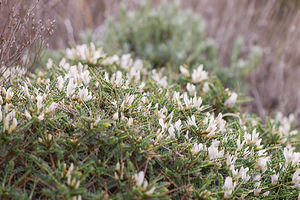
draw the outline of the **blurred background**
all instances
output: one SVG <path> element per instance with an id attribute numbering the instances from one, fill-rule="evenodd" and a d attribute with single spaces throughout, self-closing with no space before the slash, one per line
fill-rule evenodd
<path id="1" fill-rule="evenodd" d="M 114 0 L 41 0 L 37 3 L 29 0 L 25 0 L 20 3 L 23 10 L 35 6 L 32 12 L 31 25 L 40 20 L 44 23 L 46 32 L 40 32 L 40 35 L 48 38 L 47 42 L 49 48 L 55 50 L 65 48 L 72 44 L 94 41 L 108 51 L 116 51 L 121 48 L 123 52 L 130 52 L 139 57 L 150 60 L 153 64 L 158 64 L 154 58 L 163 55 L 174 58 L 172 53 L 166 52 L 170 46 L 175 49 L 185 46 L 179 56 L 178 51 L 175 57 L 187 57 L 186 62 L 179 59 L 170 63 L 178 66 L 182 62 L 190 64 L 196 64 L 201 61 L 207 69 L 217 74 L 230 87 L 234 87 L 254 99 L 249 103 L 245 104 L 245 108 L 258 114 L 263 118 L 278 111 L 282 112 L 286 116 L 292 113 L 296 116 L 296 126 L 300 125 L 300 70 L 300 0 L 276 0 L 272 1 L 250 0 L 183 0 L 180 5 L 174 1 L 168 1 L 168 5 L 176 4 L 172 11 L 163 14 L 159 13 L 161 1 L 157 0 L 152 1 Z M 5 24 L 4 20 L 8 15 L 6 6 L 14 7 L 17 3 L 8 6 L 8 1 L 0 0 L 0 23 L 2 28 Z M 148 39 L 151 45 L 157 42 L 152 40 L 157 37 L 158 42 L 162 41 L 163 45 L 150 46 L 144 41 Z M 245 65 L 251 66 L 239 74 L 231 75 Z M 143 41 L 138 41 L 137 36 L 142 36 Z M 2 30 L 2 48 L 4 35 Z M 237 81 L 233 85 L 230 81 Z M 197 56 L 201 53 L 206 56 Z M 186 41 L 181 43 L 177 40 Z M 191 52 L 194 48 L 196 53 Z M 51 26 L 51 30 L 46 28 Z M 159 55 L 154 54 L 159 51 Z M 22 13 L 18 14 L 22 17 Z M 150 20 L 151 24 L 147 24 Z"/>

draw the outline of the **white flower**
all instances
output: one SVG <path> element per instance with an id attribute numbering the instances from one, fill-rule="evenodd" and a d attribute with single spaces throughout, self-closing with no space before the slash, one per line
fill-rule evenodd
<path id="1" fill-rule="evenodd" d="M 78 196 L 75 196 L 71 199 L 74 200 L 82 200 L 82 196 L 80 195 L 76 195 Z M 81 182 L 79 181 L 78 181 L 79 183 Z M 79 186 L 78 185 L 78 187 L 79 187 Z M 76 187 L 75 186 L 75 188 L 76 188 Z"/>
<path id="2" fill-rule="evenodd" d="M 156 187 L 153 187 L 147 191 L 146 192 L 147 195 L 150 195 L 155 191 Z"/>
<path id="3" fill-rule="evenodd" d="M 183 96 L 184 102 L 186 106 L 186 109 L 197 108 L 195 109 L 200 110 L 203 108 L 201 107 L 202 101 L 201 97 L 198 98 L 195 96 L 196 97 L 189 99 L 186 92 L 185 94 L 184 92 Z"/>
<path id="4" fill-rule="evenodd" d="M 143 60 L 139 59 L 135 60 L 135 61 L 132 68 L 134 68 L 138 70 L 142 70 L 143 68 Z"/>
<path id="5" fill-rule="evenodd" d="M 119 56 L 117 55 L 113 55 L 115 56 L 105 58 L 101 63 L 101 64 L 106 65 L 111 65 L 115 63 L 119 63 Z"/>
<path id="6" fill-rule="evenodd" d="M 158 128 L 157 134 L 156 141 L 155 139 L 155 144 L 157 144 L 164 136 L 163 131 L 162 131 L 159 129 Z"/>
<path id="7" fill-rule="evenodd" d="M 134 101 L 135 97 L 135 95 L 131 95 L 127 94 L 126 93 L 124 102 L 127 106 L 131 106 Z"/>
<path id="8" fill-rule="evenodd" d="M 90 81 L 89 71 L 87 70 L 84 71 L 84 72 L 80 74 L 80 80 L 86 85 L 88 85 Z"/>
<path id="9" fill-rule="evenodd" d="M 267 191 L 263 193 L 262 196 L 265 197 L 269 195 L 270 193 L 270 191 Z"/>
<path id="10" fill-rule="evenodd" d="M 16 115 L 16 114 L 15 110 L 12 110 L 11 112 L 7 114 L 7 117 L 10 119 L 8 120 L 12 120 Z"/>
<path id="11" fill-rule="evenodd" d="M 299 164 L 300 160 L 300 153 L 298 152 L 294 152 L 293 150 L 295 149 L 289 145 L 286 147 L 285 147 L 283 152 L 286 162 L 286 167 L 291 161 L 292 163 L 292 165 L 295 166 Z"/>
<path id="12" fill-rule="evenodd" d="M 184 76 L 189 77 L 190 75 L 189 71 L 184 67 L 181 65 L 179 69 L 180 69 L 180 71 Z"/>
<path id="13" fill-rule="evenodd" d="M 115 120 L 118 120 L 119 119 L 119 115 L 118 111 L 115 113 L 114 113 L 112 118 Z"/>
<path id="14" fill-rule="evenodd" d="M 218 125 L 219 129 L 220 132 L 223 133 L 225 132 L 225 128 L 226 122 L 227 121 L 223 120 L 223 116 L 222 113 L 219 113 L 216 119 L 215 118 L 215 123 Z"/>
<path id="15" fill-rule="evenodd" d="M 215 140 L 213 140 L 211 145 L 208 149 L 208 150 L 209 159 L 214 159 L 219 158 L 224 156 L 224 150 L 219 151 L 218 149 L 219 143 L 219 141 Z"/>
<path id="16" fill-rule="evenodd" d="M 119 87 L 121 86 L 123 81 L 122 76 L 123 76 L 121 72 L 119 71 L 116 72 L 115 84 Z"/>
<path id="17" fill-rule="evenodd" d="M 201 65 L 195 70 L 193 70 L 192 79 L 192 80 L 194 83 L 198 83 L 204 80 L 208 79 L 208 74 L 207 72 L 203 70 L 203 65 Z"/>
<path id="18" fill-rule="evenodd" d="M 14 91 L 13 93 L 11 86 L 6 92 L 6 96 L 5 100 L 8 102 L 13 98 L 14 94 Z"/>
<path id="19" fill-rule="evenodd" d="M 31 119 L 32 118 L 29 112 L 27 111 L 29 110 L 25 110 L 25 115 L 27 119 Z"/>
<path id="20" fill-rule="evenodd" d="M 178 132 L 179 134 L 180 132 L 182 127 L 180 118 L 176 123 L 175 121 L 175 128 Z"/>
<path id="21" fill-rule="evenodd" d="M 192 148 L 191 150 L 192 154 L 196 154 L 201 151 L 204 150 L 205 147 L 204 146 L 202 143 L 198 144 L 199 143 L 195 143 Z"/>
<path id="22" fill-rule="evenodd" d="M 167 111 L 165 107 L 160 110 L 158 110 L 158 104 L 156 104 L 155 107 L 157 110 L 156 109 L 155 114 L 159 117 L 157 118 L 164 119 L 166 118 L 166 115 L 164 115 L 168 112 Z"/>
<path id="23" fill-rule="evenodd" d="M 142 187 L 142 185 L 144 181 L 144 173 L 145 172 L 141 171 L 137 174 L 135 174 L 135 180 L 137 185 L 141 187 Z"/>
<path id="24" fill-rule="evenodd" d="M 201 97 L 197 98 L 196 99 L 196 95 L 193 99 L 193 107 L 197 109 L 197 110 L 201 110 L 203 108 L 201 106 L 202 102 L 202 98 Z"/>
<path id="25" fill-rule="evenodd" d="M 143 187 L 143 189 L 147 189 L 148 185 L 148 183 L 144 176 L 145 176 L 143 171 L 141 171 L 137 174 L 135 174 L 135 177 L 136 183 L 139 187 Z"/>
<path id="26" fill-rule="evenodd" d="M 255 183 L 254 182 L 254 186 L 256 189 L 254 191 L 254 195 L 258 196 L 261 191 L 261 189 L 259 189 L 260 184 L 261 186 L 261 180 L 260 182 L 261 178 L 261 174 L 256 174 L 253 179 L 253 180 Z M 256 181 L 258 182 L 255 182 Z"/>
<path id="27" fill-rule="evenodd" d="M 25 95 L 29 97 L 30 96 L 28 86 L 25 81 L 24 83 L 24 87 L 23 85 L 22 89 L 25 94 Z"/>
<path id="28" fill-rule="evenodd" d="M 145 86 L 146 85 L 145 82 L 142 82 L 139 87 L 140 90 L 143 91 L 143 89 Z"/>
<path id="29" fill-rule="evenodd" d="M 93 64 L 96 64 L 99 58 L 107 56 L 103 53 L 102 49 L 96 49 L 94 44 L 92 42 L 89 46 L 85 44 L 81 45 L 78 45 L 74 48 L 70 49 L 66 49 L 66 54 L 67 58 L 69 58 L 73 60 L 85 60 Z"/>
<path id="30" fill-rule="evenodd" d="M 277 183 L 278 181 L 279 174 L 278 176 L 278 174 L 274 174 L 272 175 L 271 176 L 271 182 L 273 185 Z"/>
<path id="31" fill-rule="evenodd" d="M 238 158 L 229 154 L 226 154 L 226 165 L 229 166 L 234 165 L 234 164 L 237 159 Z"/>
<path id="32" fill-rule="evenodd" d="M 232 175 L 233 177 L 238 179 L 239 178 L 238 175 L 239 170 L 237 168 L 236 170 L 233 164 L 232 166 L 231 164 L 230 169 L 232 173 Z"/>
<path id="33" fill-rule="evenodd" d="M 64 84 L 64 80 L 62 76 L 58 76 L 60 77 L 57 77 L 58 82 L 57 80 L 57 86 L 59 90 L 62 90 Z"/>
<path id="34" fill-rule="evenodd" d="M 120 172 L 121 169 L 120 164 L 118 161 L 115 168 L 116 171 Z"/>
<path id="35" fill-rule="evenodd" d="M 127 124 L 128 126 L 132 126 L 133 124 L 133 118 L 131 116 L 128 120 Z"/>
<path id="36" fill-rule="evenodd" d="M 9 131 L 9 124 L 10 120 L 9 116 L 6 116 L 4 120 L 4 129 L 7 131 Z"/>
<path id="37" fill-rule="evenodd" d="M 279 135 L 282 137 L 291 136 L 297 133 L 297 131 L 296 130 L 292 130 L 292 125 L 295 119 L 295 116 L 292 114 L 291 113 L 288 117 L 284 117 L 282 113 L 278 112 L 276 116 L 276 121 L 281 123 L 278 129 Z M 285 142 L 287 138 L 283 138 L 282 141 L 283 142 Z"/>
<path id="38" fill-rule="evenodd" d="M 84 101 L 88 101 L 92 99 L 92 95 L 91 94 L 88 90 L 87 88 L 82 88 L 84 89 L 79 89 L 78 95 L 79 99 L 80 99 Z"/>
<path id="39" fill-rule="evenodd" d="M 188 91 L 191 96 L 192 94 L 192 96 L 196 94 L 196 86 L 192 84 L 188 83 L 187 82 L 187 86 L 186 86 Z"/>
<path id="40" fill-rule="evenodd" d="M 106 82 L 110 82 L 109 77 L 109 75 L 106 71 L 104 74 L 104 78 Z"/>
<path id="41" fill-rule="evenodd" d="M 160 80 L 159 78 L 158 84 L 164 88 L 167 88 L 168 85 L 167 78 L 165 75 L 164 78 L 163 76 Z"/>
<path id="42" fill-rule="evenodd" d="M 159 123 L 162 129 L 162 133 L 163 132 L 167 129 L 167 123 L 164 123 L 164 121 L 161 117 L 159 120 Z"/>
<path id="43" fill-rule="evenodd" d="M 248 145 L 253 144 L 257 144 L 255 145 L 259 146 L 262 139 L 259 139 L 259 133 L 255 131 L 257 130 L 255 128 L 252 132 L 252 134 L 245 133 L 244 137 L 246 141 L 246 142 Z"/>
<path id="44" fill-rule="evenodd" d="M 13 119 L 10 129 L 10 133 L 15 130 L 18 124 L 17 120 L 15 119 L 17 118 L 13 118 Z"/>
<path id="45" fill-rule="evenodd" d="M 18 124 L 16 119 L 15 116 L 16 114 L 14 110 L 12 111 L 8 114 L 7 115 L 4 120 L 4 130 L 7 131 L 9 132 L 7 133 L 12 133 L 12 131 L 14 131 L 16 129 L 17 125 Z M 9 126 L 11 119 L 12 121 L 11 126 Z"/>
<path id="46" fill-rule="evenodd" d="M 286 165 L 287 164 L 293 160 L 293 152 L 294 154 L 293 149 L 291 146 L 287 146 L 286 148 L 285 146 L 283 153 L 286 161 Z"/>
<path id="47" fill-rule="evenodd" d="M 6 89 L 4 87 L 0 86 L 2 95 L 5 96 L 6 94 Z"/>
<path id="48" fill-rule="evenodd" d="M 187 141 L 188 139 L 188 142 L 190 142 L 192 138 L 189 138 L 189 131 L 186 131 L 185 137 Z"/>
<path id="49" fill-rule="evenodd" d="M 225 190 L 224 194 L 224 198 L 226 198 L 226 199 L 230 197 L 236 185 L 236 181 L 234 184 L 232 178 L 230 177 L 226 177 L 223 188 Z"/>
<path id="50" fill-rule="evenodd" d="M 300 169 L 297 169 L 293 175 L 292 178 L 292 182 L 295 183 L 295 187 L 296 189 L 300 189 Z"/>
<path id="51" fill-rule="evenodd" d="M 152 70 L 152 78 L 156 83 L 164 88 L 166 88 L 168 86 L 167 77 L 165 76 L 162 77 L 162 73 L 160 71 L 159 74 L 156 70 Z"/>
<path id="52" fill-rule="evenodd" d="M 195 116 L 193 115 L 190 117 L 188 117 L 187 124 L 189 126 L 196 126 L 194 127 L 198 128 L 195 121 Z"/>
<path id="53" fill-rule="evenodd" d="M 228 107 L 232 107 L 236 104 L 237 98 L 237 94 L 233 92 L 229 98 L 225 101 L 224 105 Z"/>
<path id="54" fill-rule="evenodd" d="M 138 64 L 136 64 L 138 62 L 135 62 L 134 66 L 130 69 L 129 73 L 127 73 L 128 79 L 134 82 L 135 83 L 139 83 L 140 79 L 141 70 L 136 67 L 136 65 L 138 66 Z"/>
<path id="55" fill-rule="evenodd" d="M 238 176 L 241 177 L 246 183 L 250 178 L 249 174 L 248 176 L 247 173 L 249 170 L 248 166 L 247 168 L 245 168 L 242 166 L 239 171 Z"/>
<path id="56" fill-rule="evenodd" d="M 46 64 L 46 68 L 49 69 L 51 69 L 53 65 L 53 60 L 50 58 L 49 58 Z"/>
<path id="57" fill-rule="evenodd" d="M 180 92 L 176 92 L 176 90 L 173 94 L 172 100 L 176 102 L 179 109 L 182 110 L 183 108 L 181 101 L 182 100 L 180 100 L 182 95 L 180 95 Z"/>
<path id="58" fill-rule="evenodd" d="M 77 79 L 77 78 L 79 74 L 78 69 L 77 71 L 77 66 L 74 65 L 70 67 L 69 72 L 66 76 L 67 77 L 68 77 L 72 78 Z M 79 65 L 81 65 L 80 62 Z"/>
<path id="59" fill-rule="evenodd" d="M 4 105 L 4 109 L 5 113 L 8 113 L 10 109 L 10 107 L 13 105 L 11 104 L 7 103 Z"/>
<path id="60" fill-rule="evenodd" d="M 137 174 L 135 174 L 134 178 L 135 176 L 136 185 L 144 189 L 145 191 L 146 189 L 146 194 L 150 195 L 154 192 L 155 188 L 156 187 L 153 187 L 149 189 L 148 188 L 148 183 L 146 179 L 145 180 L 145 175 L 143 171 L 141 171 Z"/>
<path id="61" fill-rule="evenodd" d="M 133 62 L 132 58 L 131 60 L 131 55 L 129 54 L 125 54 L 121 56 L 120 64 L 121 68 L 126 69 L 130 68 L 132 66 Z"/>
<path id="62" fill-rule="evenodd" d="M 231 165 L 230 168 L 232 172 L 234 179 L 235 177 L 238 181 L 239 178 L 242 178 L 246 183 L 250 178 L 249 174 L 248 176 L 247 173 L 249 170 L 248 166 L 247 168 L 244 168 L 243 166 L 238 170 L 237 168 L 235 171 L 234 165 Z"/>
<path id="63" fill-rule="evenodd" d="M 270 158 L 268 157 L 261 157 L 257 159 L 257 164 L 256 162 L 257 167 L 263 171 L 264 173 L 267 169 L 267 162 L 268 162 Z"/>
<path id="64" fill-rule="evenodd" d="M 188 97 L 187 93 L 184 93 L 183 96 L 184 102 L 186 106 L 186 109 L 191 109 L 193 106 L 193 100 L 188 98 Z"/>
<path id="65" fill-rule="evenodd" d="M 71 176 L 72 173 L 74 169 L 74 165 L 75 164 L 71 163 L 66 175 L 67 177 Z"/>
<path id="66" fill-rule="evenodd" d="M 75 92 L 77 85 L 77 83 L 74 83 L 74 78 L 71 78 L 69 81 L 67 88 L 67 92 L 66 90 L 67 94 L 67 97 L 71 97 L 71 95 Z"/>
<path id="67" fill-rule="evenodd" d="M 174 91 L 172 99 L 174 99 L 172 100 L 178 102 L 176 103 L 180 102 L 181 97 L 180 92 Z"/>
<path id="68" fill-rule="evenodd" d="M 210 90 L 209 84 L 210 86 L 211 84 L 207 82 L 205 82 L 203 86 L 203 92 L 206 93 Z"/>
<path id="69" fill-rule="evenodd" d="M 209 137 L 209 138 L 214 136 L 217 129 L 217 124 L 216 124 L 214 119 L 214 115 L 211 115 L 210 119 L 209 124 L 206 130 L 209 134 L 206 136 Z M 207 120 L 208 120 L 208 118 L 204 119 Z"/>
<path id="70" fill-rule="evenodd" d="M 60 61 L 59 66 L 61 66 L 67 71 L 69 71 L 70 67 L 70 64 L 66 62 L 66 59 L 64 58 Z"/>
<path id="71" fill-rule="evenodd" d="M 169 138 L 174 139 L 175 137 L 175 130 L 173 126 L 174 125 L 172 125 L 168 128 Z"/>
<path id="72" fill-rule="evenodd" d="M 44 113 L 40 114 L 38 117 L 39 122 L 40 121 L 44 120 Z"/>
<path id="73" fill-rule="evenodd" d="M 37 102 L 37 108 L 39 113 L 40 110 L 43 106 L 42 102 L 43 100 L 43 96 L 39 95 L 38 94 L 36 98 Z"/>
<path id="74" fill-rule="evenodd" d="M 58 107 L 58 103 L 54 102 L 52 102 L 47 111 L 50 112 L 56 111 L 54 110 Z"/>
<path id="75" fill-rule="evenodd" d="M 254 186 L 256 189 L 254 189 L 254 195 L 257 196 L 258 196 L 261 191 L 261 189 L 259 189 L 260 185 L 261 185 L 261 181 L 259 181 L 255 183 Z"/>
<path id="76" fill-rule="evenodd" d="M 245 143 L 245 141 L 244 139 L 242 143 L 241 144 L 240 136 L 240 134 L 237 141 L 237 147 L 236 151 L 238 152 L 241 151 L 241 150 L 243 147 Z"/>

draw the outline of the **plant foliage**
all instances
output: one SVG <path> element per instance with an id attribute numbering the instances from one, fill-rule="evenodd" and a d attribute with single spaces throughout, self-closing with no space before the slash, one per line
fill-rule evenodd
<path id="1" fill-rule="evenodd" d="M 0 104 L 0 198 L 5 199 L 171 199 L 294 199 L 298 198 L 300 185 L 299 153 L 293 151 L 295 131 L 290 130 L 292 118 L 279 117 L 264 124 L 257 117 L 239 113 L 239 104 L 244 100 L 233 92 L 223 88 L 219 80 L 203 70 L 203 66 L 192 68 L 182 66 L 178 72 L 164 68 L 154 70 L 141 60 L 134 60 L 128 55 L 106 55 L 92 44 L 78 46 L 66 50 L 66 56 L 58 63 L 49 60 L 45 71 L 25 77 L 15 76 L 9 84 L 1 86 Z"/>
<path id="2" fill-rule="evenodd" d="M 180 1 L 170 2 L 165 1 L 157 6 L 153 5 L 152 1 L 145 1 L 148 3 L 141 3 L 136 11 L 132 11 L 123 6 L 120 10 L 120 14 L 117 18 L 109 18 L 104 24 L 100 33 L 96 35 L 93 40 L 105 50 L 109 52 L 121 50 L 122 53 L 130 53 L 139 58 L 149 61 L 155 69 L 167 65 L 171 65 L 174 69 L 185 63 L 191 67 L 197 66 L 202 63 L 207 70 L 215 72 L 218 77 L 225 85 L 225 87 L 234 88 L 238 87 L 243 81 L 241 81 L 250 71 L 260 63 L 262 52 L 259 47 L 252 47 L 248 55 L 242 55 L 243 45 L 243 41 L 241 37 L 237 38 L 233 46 L 232 52 L 227 66 L 219 67 L 221 66 L 218 53 L 218 46 L 214 40 L 206 36 L 205 22 L 195 13 L 191 10 L 183 10 L 180 4 Z M 85 38 L 87 39 L 88 32 L 86 32 Z M 242 89 L 244 89 L 245 85 L 241 85 Z"/>

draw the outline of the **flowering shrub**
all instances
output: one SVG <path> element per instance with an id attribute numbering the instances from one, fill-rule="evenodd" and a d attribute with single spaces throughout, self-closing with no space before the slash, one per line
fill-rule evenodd
<path id="1" fill-rule="evenodd" d="M 123 7 L 120 11 L 120 16 L 116 19 L 110 18 L 104 24 L 100 33 L 94 37 L 95 42 L 109 52 L 121 49 L 123 53 L 130 53 L 139 58 L 149 61 L 156 69 L 165 65 L 169 65 L 177 69 L 181 64 L 185 63 L 190 67 L 204 64 L 206 69 L 210 71 L 214 71 L 226 87 L 235 88 L 238 83 L 242 83 L 243 78 L 250 70 L 258 65 L 262 55 L 262 51 L 257 47 L 253 47 L 248 56 L 241 57 L 241 53 L 243 45 L 243 40 L 239 37 L 234 44 L 230 60 L 227 67 L 220 67 L 218 51 L 218 47 L 214 40 L 206 36 L 205 22 L 197 14 L 190 10 L 185 10 L 181 8 L 180 1 L 170 2 L 165 1 L 153 8 L 152 1 L 142 1 L 136 11 L 131 11 Z M 88 32 L 84 37 L 88 38 Z"/>
<path id="2" fill-rule="evenodd" d="M 293 132 L 290 125 L 292 118 L 281 120 L 281 116 L 264 124 L 257 117 L 239 113 L 239 104 L 243 99 L 235 93 L 223 88 L 218 79 L 205 72 L 202 65 L 191 69 L 181 65 L 179 74 L 166 68 L 152 70 L 141 60 L 134 60 L 128 55 L 107 55 L 92 44 L 78 46 L 72 49 L 67 49 L 65 57 L 58 63 L 48 60 L 47 70 L 27 77 L 15 77 L 6 85 L 1 86 L 0 105 L 0 164 L 0 198 L 25 199 L 47 199 L 178 199 L 297 199 L 300 187 L 300 153 L 294 152 Z"/>

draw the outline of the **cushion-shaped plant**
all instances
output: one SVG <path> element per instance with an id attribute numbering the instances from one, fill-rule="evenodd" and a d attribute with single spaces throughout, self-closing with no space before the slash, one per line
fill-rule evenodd
<path id="1" fill-rule="evenodd" d="M 83 45 L 67 50 L 64 58 L 58 64 L 49 60 L 46 70 L 28 77 L 16 76 L 5 85 L 1 86 L 0 103 L 0 191 L 0 198 L 23 199 L 167 199 L 275 199 L 297 199 L 300 186 L 299 165 L 300 153 L 294 152 L 292 134 L 289 124 L 292 120 L 269 120 L 269 124 L 263 124 L 259 118 L 239 113 L 239 105 L 241 98 L 235 93 L 223 88 L 219 81 L 203 70 L 202 65 L 192 69 L 181 66 L 179 73 L 165 69 L 153 70 L 140 60 L 134 60 L 128 55 L 119 56 L 115 55 L 108 56 L 100 49 L 96 49 L 94 45 Z"/>

